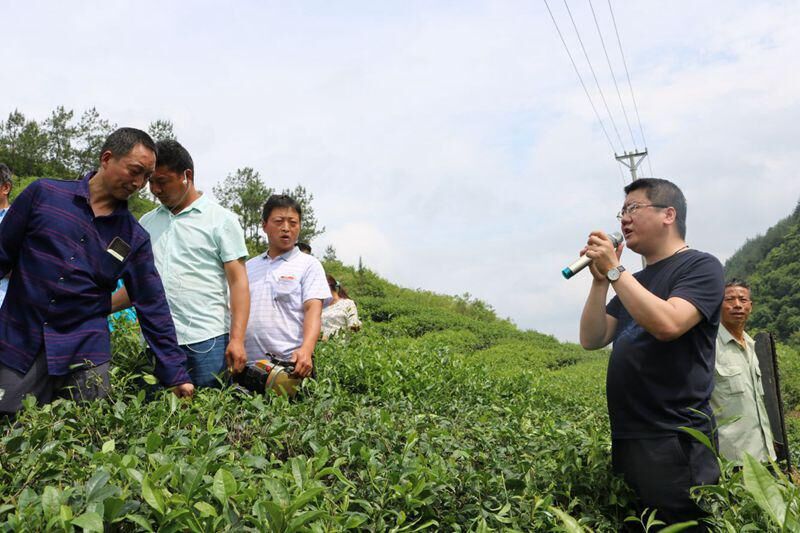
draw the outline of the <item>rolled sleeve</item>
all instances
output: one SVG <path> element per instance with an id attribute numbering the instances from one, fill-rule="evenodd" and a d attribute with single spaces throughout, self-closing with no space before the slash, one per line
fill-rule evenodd
<path id="1" fill-rule="evenodd" d="M 134 253 L 124 274 L 123 279 L 132 303 L 137 312 L 143 335 L 155 357 L 155 375 L 164 386 L 172 386 L 191 382 L 186 366 L 186 356 L 178 347 L 175 329 L 160 277 L 155 267 L 149 240 L 146 240 Z"/>

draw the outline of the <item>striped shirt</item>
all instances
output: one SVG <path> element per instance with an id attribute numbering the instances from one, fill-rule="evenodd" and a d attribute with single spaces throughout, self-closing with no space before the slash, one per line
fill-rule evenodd
<path id="1" fill-rule="evenodd" d="M 324 270 L 319 261 L 312 256 L 301 252 L 296 247 L 290 251 L 273 259 L 265 253 L 249 260 L 246 264 L 251 296 L 250 315 L 247 328 L 245 347 L 250 361 L 263 359 L 267 352 L 283 360 L 289 360 L 293 352 L 303 344 L 304 305 L 306 301 L 313 299 L 325 300 L 331 297 Z"/>
<path id="2" fill-rule="evenodd" d="M 98 365 L 110 361 L 110 338 L 106 320 L 111 308 L 111 296 L 118 279 L 122 278 L 139 316 L 143 333 L 156 357 L 155 374 L 165 386 L 191 382 L 186 369 L 186 358 L 176 343 L 175 331 L 160 279 L 155 267 L 148 235 L 128 210 L 126 202 L 120 202 L 111 215 L 95 217 L 90 204 L 89 180 L 93 174 L 89 174 L 81 180 L 69 181 L 43 179 L 30 184 L 16 199 L 5 218 L 0 236 L 0 277 L 13 270 L 8 289 L 8 300 L 0 310 L 0 363 L 25 374 L 39 353 L 45 352 L 49 375 L 66 375 L 77 365 L 89 364 Z M 118 238 L 131 246 L 127 256 L 115 256 L 108 252 L 110 243 Z"/>

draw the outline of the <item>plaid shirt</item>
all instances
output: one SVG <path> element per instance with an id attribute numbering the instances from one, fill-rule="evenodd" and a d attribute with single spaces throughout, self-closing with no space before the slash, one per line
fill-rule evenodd
<path id="1" fill-rule="evenodd" d="M 110 361 L 110 338 L 106 320 L 111 304 L 111 295 L 119 278 L 123 279 L 139 318 L 144 337 L 156 356 L 155 374 L 166 387 L 189 382 L 185 356 L 177 345 L 174 327 L 160 278 L 155 268 L 149 237 L 129 211 L 125 202 L 121 202 L 111 215 L 95 217 L 90 204 L 89 185 L 90 173 L 79 181 L 39 180 L 29 185 L 17 198 L 6 215 L 0 235 L 0 277 L 12 271 L 7 300 L 0 310 L 0 363 L 20 372 L 26 373 L 39 353 L 45 352 L 50 375 L 66 375 L 77 365 L 89 363 L 97 365 Z M 121 261 L 106 250 L 116 237 L 130 245 L 130 253 Z"/>

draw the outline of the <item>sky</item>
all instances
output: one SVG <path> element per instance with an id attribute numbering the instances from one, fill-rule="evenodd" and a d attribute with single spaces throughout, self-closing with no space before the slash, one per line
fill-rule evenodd
<path id="1" fill-rule="evenodd" d="M 311 243 L 318 257 L 331 244 L 345 264 L 363 263 L 381 276 L 402 286 L 479 298 L 519 326 L 576 342 L 581 309 L 590 284 L 588 271 L 565 281 L 559 271 L 576 258 L 591 230 L 614 231 L 629 176 L 613 155 L 646 146 L 650 154 L 638 175 L 669 178 L 682 188 L 688 200 L 687 243 L 724 261 L 744 243 L 792 212 L 800 197 L 800 80 L 800 1 L 611 1 L 642 125 L 638 125 L 607 0 L 571 1 L 568 6 L 591 63 L 586 61 L 564 2 L 547 0 L 607 132 L 606 139 L 543 1 L 326 1 L 264 2 L 154 1 L 16 2 L 0 0 L 3 35 L 0 53 L 0 121 L 15 109 L 43 121 L 57 105 L 80 112 L 92 107 L 113 123 L 145 129 L 154 119 L 172 120 L 177 137 L 194 156 L 197 187 L 207 191 L 238 167 L 254 167 L 268 186 L 280 189 L 303 185 L 314 195 L 313 207 L 326 232 Z M 590 70 L 590 63 L 619 133 L 617 137 Z M 636 271 L 640 258 L 626 250 L 621 262 Z M 632 125 L 629 133 L 620 99 Z"/>

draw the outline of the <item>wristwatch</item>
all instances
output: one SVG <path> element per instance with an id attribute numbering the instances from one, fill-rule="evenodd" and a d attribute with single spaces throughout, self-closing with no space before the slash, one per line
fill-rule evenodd
<path id="1" fill-rule="evenodd" d="M 612 283 L 616 281 L 620 278 L 622 272 L 626 270 L 624 266 L 618 264 L 618 266 L 609 270 L 606 275 L 607 279 Z"/>

